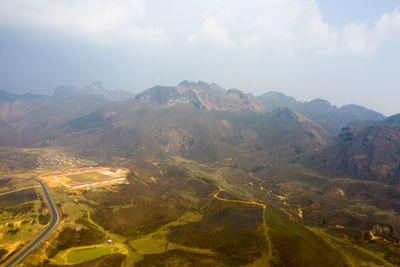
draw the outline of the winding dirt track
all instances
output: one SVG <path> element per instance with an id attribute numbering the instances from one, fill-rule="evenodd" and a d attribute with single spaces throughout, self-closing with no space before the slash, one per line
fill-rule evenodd
<path id="1" fill-rule="evenodd" d="M 245 204 L 261 206 L 263 209 L 263 224 L 265 236 L 268 246 L 268 252 L 267 257 L 268 261 L 272 259 L 272 247 L 270 237 L 268 231 L 268 227 L 266 221 L 266 211 L 267 207 L 265 204 L 252 201 L 234 200 L 222 198 L 218 196 L 221 191 L 224 191 L 219 184 L 218 186 L 217 184 L 218 190 L 213 196 L 216 199 L 223 201 L 235 203 L 241 203 Z"/>

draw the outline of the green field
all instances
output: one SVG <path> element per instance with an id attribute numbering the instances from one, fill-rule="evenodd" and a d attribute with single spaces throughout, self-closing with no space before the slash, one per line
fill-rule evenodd
<path id="1" fill-rule="evenodd" d="M 84 182 L 93 181 L 110 178 L 110 176 L 97 172 L 87 172 L 89 173 L 84 173 L 67 175 L 66 177 L 74 181 L 75 182 Z"/>
<path id="2" fill-rule="evenodd" d="M 67 255 L 67 260 L 69 264 L 75 264 L 92 260 L 100 257 L 106 255 L 111 254 L 112 250 L 110 247 L 94 247 L 90 248 L 78 249 L 70 251 Z"/>

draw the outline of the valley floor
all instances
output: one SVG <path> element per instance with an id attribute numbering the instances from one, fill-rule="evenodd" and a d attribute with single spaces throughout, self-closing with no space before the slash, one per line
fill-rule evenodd
<path id="1" fill-rule="evenodd" d="M 160 162 L 151 162 L 147 165 L 125 166 L 131 170 L 127 175 L 125 183 L 115 183 L 99 187 L 88 187 L 72 190 L 51 177 L 61 175 L 52 173 L 74 169 L 81 166 L 75 163 L 55 169 L 23 170 L 18 175 L 36 175 L 46 182 L 60 215 L 60 221 L 56 230 L 42 246 L 22 262 L 24 266 L 246 266 L 393 266 L 400 263 L 397 219 L 400 213 L 395 199 L 365 197 L 366 192 L 372 196 L 383 196 L 382 190 L 388 194 L 395 189 L 374 183 L 356 181 L 344 178 L 327 178 L 303 169 L 300 165 L 288 164 L 284 166 L 266 165 L 252 171 L 234 164 L 228 159 L 208 165 L 179 157 L 169 157 Z M 46 225 L 44 218 L 48 212 L 46 205 L 41 204 L 40 192 L 35 186 L 27 183 L 0 180 L 0 209 L 0 259 L 5 259 L 23 243 L 29 243 Z M 63 181 L 67 183 L 84 179 L 96 180 L 96 173 L 88 175 L 85 171 L 81 174 L 65 174 Z M 101 178 L 105 175 L 113 175 L 108 169 L 96 170 Z"/>

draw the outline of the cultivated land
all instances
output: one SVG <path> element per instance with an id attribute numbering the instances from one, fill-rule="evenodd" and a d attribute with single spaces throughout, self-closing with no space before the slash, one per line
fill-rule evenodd
<path id="1" fill-rule="evenodd" d="M 35 175 L 46 182 L 61 219 L 56 229 L 47 240 L 24 261 L 25 266 L 59 266 L 77 264 L 89 266 L 151 266 L 156 265 L 197 266 L 390 266 L 396 263 L 396 245 L 390 245 L 391 235 L 382 225 L 381 230 L 355 223 L 358 215 L 363 218 L 376 216 L 393 219 L 399 216 L 394 203 L 384 198 L 380 202 L 364 201 L 362 187 L 371 187 L 377 192 L 389 189 L 372 182 L 363 182 L 342 178 L 328 179 L 308 171 L 296 164 L 286 164 L 284 168 L 273 166 L 264 166 L 252 171 L 234 164 L 230 158 L 210 164 L 203 164 L 180 157 L 168 157 L 161 161 L 148 161 L 132 167 L 125 183 L 108 183 L 94 188 L 69 189 L 71 184 L 95 181 L 125 174 L 124 168 L 113 170 L 103 167 L 94 169 L 71 162 L 70 166 L 38 170 L 21 170 L 20 175 Z M 41 203 L 40 190 L 33 183 L 18 181 L 1 181 L 0 193 L 0 258 L 4 259 L 14 251 L 20 251 L 23 245 L 38 236 L 43 229 L 48 209 Z M 356 233 L 364 234 L 364 240 L 357 238 Z M 359 190 L 356 196 L 347 196 L 355 190 Z M 369 242 L 369 232 L 375 239 Z M 40 155 L 39 149 L 34 151 Z"/>

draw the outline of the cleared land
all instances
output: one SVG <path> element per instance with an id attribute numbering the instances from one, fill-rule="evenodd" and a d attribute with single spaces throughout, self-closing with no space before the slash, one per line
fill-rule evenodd
<path id="1" fill-rule="evenodd" d="M 67 255 L 67 260 L 69 264 L 75 264 L 83 262 L 92 260 L 111 253 L 112 249 L 109 247 L 90 247 L 92 248 L 75 249 L 70 251 Z"/>
<path id="2" fill-rule="evenodd" d="M 99 180 L 104 179 L 111 178 L 111 176 L 100 173 L 101 172 L 93 171 L 95 172 L 90 172 L 74 174 L 64 176 L 72 180 L 72 182 L 77 183 L 81 183 L 86 182 Z"/>

